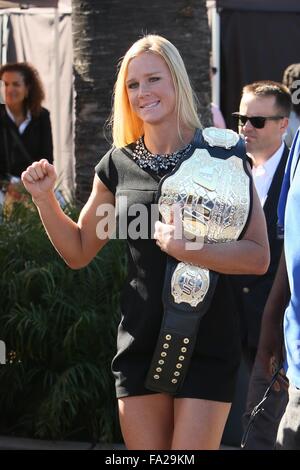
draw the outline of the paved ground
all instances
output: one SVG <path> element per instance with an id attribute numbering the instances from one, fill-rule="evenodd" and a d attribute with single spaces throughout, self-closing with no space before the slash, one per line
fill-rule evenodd
<path id="1" fill-rule="evenodd" d="M 95 450 L 120 450 L 125 448 L 122 444 L 102 445 L 98 444 L 95 446 L 88 442 L 62 441 L 50 441 L 34 439 L 21 438 L 2 436 L 0 436 L 0 450 L 89 450 L 93 448 Z"/>
<path id="2" fill-rule="evenodd" d="M 0 436 L 0 450 L 89 450 L 93 448 L 95 450 L 125 450 L 124 445 L 120 444 L 114 444 L 108 445 L 102 444 L 98 444 L 93 447 L 91 443 L 85 442 L 63 441 L 51 441 L 32 439 L 10 437 L 4 436 Z M 221 449 L 224 450 L 239 450 L 236 447 L 224 446 L 222 444 Z"/>

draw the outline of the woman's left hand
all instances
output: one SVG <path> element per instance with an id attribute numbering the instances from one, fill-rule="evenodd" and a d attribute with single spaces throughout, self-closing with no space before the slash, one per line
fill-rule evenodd
<path id="1" fill-rule="evenodd" d="M 163 251 L 172 256 L 179 259 L 179 255 L 184 248 L 185 241 L 183 236 L 182 223 L 180 213 L 180 209 L 176 210 L 171 212 L 171 218 L 170 223 L 166 223 L 158 221 L 155 223 L 155 227 L 154 238 L 158 247 Z"/>

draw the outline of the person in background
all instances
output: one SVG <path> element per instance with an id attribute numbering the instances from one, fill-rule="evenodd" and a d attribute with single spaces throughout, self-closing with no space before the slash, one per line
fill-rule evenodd
<path id="1" fill-rule="evenodd" d="M 220 109 L 215 103 L 211 102 L 211 110 L 213 121 L 213 126 L 217 128 L 221 128 L 225 130 L 226 126 L 225 120 L 222 113 Z M 217 72 L 217 71 L 216 67 L 212 66 L 211 65 L 210 73 L 211 79 Z"/>
<path id="2" fill-rule="evenodd" d="M 226 124 L 224 118 L 220 109 L 217 105 L 212 102 L 211 105 L 211 111 L 213 119 L 213 126 L 217 128 L 221 128 L 224 129 L 226 128 Z"/>
<path id="3" fill-rule="evenodd" d="M 121 427 L 127 449 L 161 450 L 176 449 L 218 449 L 232 399 L 240 355 L 239 335 L 235 313 L 230 307 L 231 298 L 228 290 L 227 273 L 264 273 L 270 260 L 264 217 L 256 194 L 251 185 L 251 176 L 243 141 L 235 132 L 209 128 L 201 130 L 193 92 L 183 61 L 176 47 L 166 39 L 157 35 L 147 35 L 132 45 L 123 58 L 116 81 L 112 120 L 113 146 L 102 158 L 96 168 L 92 192 L 76 223 L 63 213 L 53 193 L 56 177 L 54 167 L 45 159 L 32 163 L 22 175 L 22 181 L 33 198 L 50 239 L 67 264 L 75 270 L 88 264 L 114 233 L 127 239 L 128 251 L 128 277 L 122 297 L 122 319 L 118 329 L 117 352 L 113 360 L 112 370 L 115 377 Z M 188 231 L 196 228 L 210 240 L 219 236 L 222 242 L 199 244 L 178 233 L 183 223 Z M 159 221 L 156 202 L 162 177 L 164 181 L 159 206 L 165 216 Z M 179 214 L 172 207 L 181 201 L 183 205 Z"/>
<path id="4" fill-rule="evenodd" d="M 276 442 L 276 450 L 300 450 L 300 318 L 300 284 L 299 280 L 300 264 L 299 210 L 300 204 L 300 128 L 298 128 L 291 147 L 280 196 L 278 208 L 278 224 L 284 235 L 284 247 L 275 279 L 263 313 L 261 333 L 258 348 L 257 359 L 265 373 L 266 380 L 270 380 L 273 370 L 273 365 L 277 366 L 282 362 L 283 349 L 282 345 L 284 341 L 284 370 L 289 381 L 288 392 L 289 397 L 287 407 L 279 425 Z M 274 387 L 280 390 L 287 387 L 284 378 L 280 373 Z"/>
<path id="5" fill-rule="evenodd" d="M 260 81 L 246 85 L 243 89 L 239 111 L 233 115 L 238 119 L 240 133 L 244 136 L 247 151 L 253 159 L 253 166 L 252 171 L 254 183 L 266 218 L 271 257 L 271 261 L 267 272 L 261 276 L 233 276 L 232 280 L 235 288 L 235 297 L 238 307 L 240 319 L 242 347 L 244 360 L 251 375 L 248 391 L 246 410 L 243 419 L 243 426 L 247 427 L 252 409 L 258 404 L 268 386 L 268 382 L 255 359 L 259 340 L 261 320 L 265 304 L 274 280 L 282 249 L 283 240 L 278 237 L 277 226 L 277 206 L 284 172 L 289 151 L 283 140 L 288 124 L 288 118 L 291 108 L 291 99 L 289 91 L 284 85 L 271 81 Z M 274 449 L 279 422 L 287 404 L 287 392 L 282 388 L 281 392 L 272 391 L 268 399 L 264 404 L 264 412 L 257 417 L 249 435 L 244 449 Z"/>
<path id="6" fill-rule="evenodd" d="M 22 173 L 27 167 L 30 164 L 43 156 L 51 163 L 53 162 L 53 147 L 51 125 L 49 111 L 41 106 L 45 96 L 43 86 L 37 70 L 31 65 L 25 62 L 19 63 L 10 63 L 3 65 L 0 69 L 0 74 L 2 98 L 4 102 L 0 104 L 0 179 L 6 181 L 18 181 Z"/>
<path id="7" fill-rule="evenodd" d="M 288 147 L 291 147 L 292 142 L 296 132 L 300 124 L 300 63 L 296 63 L 290 65 L 285 69 L 282 82 L 290 91 L 292 99 L 292 108 L 289 119 L 289 125 L 286 132 L 285 141 Z"/>

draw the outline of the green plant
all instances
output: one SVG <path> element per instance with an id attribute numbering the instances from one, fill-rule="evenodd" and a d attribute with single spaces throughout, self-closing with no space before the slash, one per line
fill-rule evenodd
<path id="1" fill-rule="evenodd" d="M 124 245 L 121 241 L 111 240 L 86 268 L 76 271 L 69 269 L 60 258 L 47 238 L 36 211 L 30 204 L 15 203 L 0 225 L 0 264 L 1 268 L 0 291 L 1 306 L 0 317 L 0 339 L 5 341 L 7 350 L 7 364 L 0 366 L 0 432 L 24 436 L 56 439 L 69 437 L 76 438 L 89 438 L 94 441 L 111 442 L 120 438 L 117 417 L 113 378 L 110 369 L 110 362 L 115 351 L 116 329 L 119 318 L 119 293 L 126 274 L 126 261 Z M 74 219 L 77 215 L 73 207 L 69 206 L 65 209 Z"/>

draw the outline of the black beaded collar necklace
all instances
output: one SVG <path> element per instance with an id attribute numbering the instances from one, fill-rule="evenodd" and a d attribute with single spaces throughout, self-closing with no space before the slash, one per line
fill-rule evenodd
<path id="1" fill-rule="evenodd" d="M 144 144 L 144 140 L 142 136 L 136 141 L 133 151 L 133 158 L 140 167 L 144 169 L 148 168 L 157 174 L 166 173 L 170 168 L 174 168 L 179 161 L 184 157 L 185 157 L 191 148 L 191 143 L 188 144 L 183 148 L 178 151 L 168 154 L 153 154 L 147 150 Z"/>

